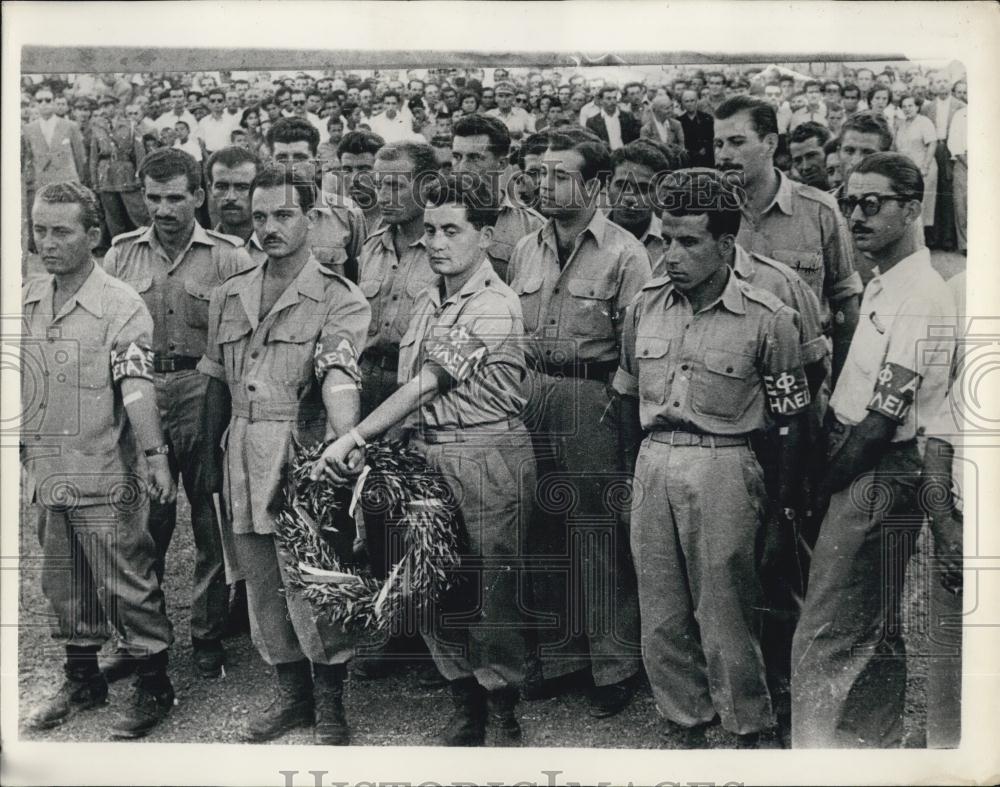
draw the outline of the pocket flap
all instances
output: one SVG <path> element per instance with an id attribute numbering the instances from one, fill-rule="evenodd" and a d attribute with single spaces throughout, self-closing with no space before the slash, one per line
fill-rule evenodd
<path id="1" fill-rule="evenodd" d="M 615 283 L 604 279 L 571 279 L 567 284 L 567 288 L 572 295 L 576 297 L 600 300 L 606 300 L 612 298 L 615 292 Z"/>
<path id="2" fill-rule="evenodd" d="M 656 336 L 638 336 L 636 339 L 636 348 L 635 353 L 637 359 L 654 358 L 660 358 L 668 354 L 671 340 Z"/>
<path id="3" fill-rule="evenodd" d="M 705 355 L 705 366 L 710 371 L 724 376 L 743 379 L 751 373 L 754 359 L 750 356 L 725 350 L 709 349 Z"/>
<path id="4" fill-rule="evenodd" d="M 822 254 L 819 252 L 791 249 L 775 249 L 770 256 L 796 270 L 815 270 L 821 268 L 823 264 Z"/>
<path id="5" fill-rule="evenodd" d="M 184 282 L 184 290 L 190 295 L 198 299 L 207 301 L 210 300 L 213 287 L 205 283 L 194 280 L 188 280 Z"/>
<path id="6" fill-rule="evenodd" d="M 360 280 L 359 287 L 366 298 L 372 298 L 376 296 L 381 288 L 382 284 L 381 280 L 372 279 Z"/>
<path id="7" fill-rule="evenodd" d="M 220 324 L 217 341 L 221 344 L 236 341 L 251 332 L 251 324 L 245 319 L 236 319 L 234 320 L 223 320 Z"/>
<path id="8" fill-rule="evenodd" d="M 283 320 L 275 325 L 269 330 L 267 340 L 276 342 L 301 343 L 314 339 L 314 334 L 301 321 L 295 320 Z"/>
<path id="9" fill-rule="evenodd" d="M 539 277 L 525 281 L 518 281 L 512 284 L 512 288 L 517 295 L 526 295 L 536 293 L 541 287 L 542 283 L 542 279 Z"/>
<path id="10" fill-rule="evenodd" d="M 138 293 L 143 293 L 149 290 L 152 287 L 153 277 L 144 277 L 142 278 L 128 280 L 125 282 Z"/>

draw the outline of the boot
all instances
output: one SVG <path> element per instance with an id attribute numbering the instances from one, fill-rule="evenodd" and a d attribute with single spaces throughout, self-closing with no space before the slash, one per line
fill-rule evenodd
<path id="1" fill-rule="evenodd" d="M 312 725 L 314 720 L 313 688 L 309 662 L 306 660 L 276 665 L 278 681 L 278 695 L 259 717 L 246 726 L 241 736 L 245 742 L 261 742 L 271 740 L 297 727 Z"/>
<path id="2" fill-rule="evenodd" d="M 343 703 L 344 680 L 347 673 L 346 664 L 325 665 L 313 663 L 314 679 L 313 695 L 315 704 L 314 742 L 319 745 L 334 745 L 339 746 L 348 745 L 350 733 L 345 714 Z"/>
<path id="3" fill-rule="evenodd" d="M 166 672 L 167 662 L 167 651 L 163 651 L 139 660 L 136 670 L 136 676 L 128 703 L 113 726 L 111 732 L 112 739 L 133 739 L 143 737 L 153 730 L 168 714 L 174 703 L 174 691 Z"/>
<path id="4" fill-rule="evenodd" d="M 30 714 L 28 721 L 29 726 L 41 730 L 51 729 L 63 723 L 74 713 L 91 709 L 107 704 L 108 686 L 98 667 L 97 658 L 98 646 L 89 647 L 66 646 L 65 679 L 54 696 L 45 701 Z"/>
<path id="5" fill-rule="evenodd" d="M 208 678 L 220 677 L 226 659 L 226 655 L 220 639 L 203 639 L 192 636 L 192 656 L 196 669 L 201 677 Z"/>
<path id="6" fill-rule="evenodd" d="M 489 720 L 489 745 L 497 747 L 521 746 L 522 732 L 515 714 L 515 709 L 518 697 L 517 689 L 509 687 L 499 690 L 491 691 L 488 696 Z"/>
<path id="7" fill-rule="evenodd" d="M 438 744 L 446 746 L 480 746 L 485 742 L 486 720 L 486 701 L 485 692 L 474 678 L 465 678 L 450 682 L 450 689 L 454 710 L 445 728 L 438 738 Z"/>
<path id="8" fill-rule="evenodd" d="M 135 674 L 139 659 L 130 653 L 120 644 L 114 651 L 102 660 L 101 672 L 108 683 L 113 683 Z"/>

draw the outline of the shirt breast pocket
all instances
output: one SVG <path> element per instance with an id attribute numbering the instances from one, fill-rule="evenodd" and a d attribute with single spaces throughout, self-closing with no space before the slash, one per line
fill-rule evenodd
<path id="1" fill-rule="evenodd" d="M 698 376 L 694 388 L 692 405 L 695 412 L 725 420 L 737 420 L 747 411 L 760 385 L 755 369 L 754 358 L 749 355 L 719 348 L 710 348 L 705 353 L 704 368 Z"/>
<path id="2" fill-rule="evenodd" d="M 609 336 L 612 332 L 613 308 L 612 300 L 615 293 L 614 282 L 597 279 L 575 279 L 569 281 L 567 287 L 571 297 L 566 300 L 562 320 L 568 332 L 577 335 L 593 337 Z"/>
<path id="3" fill-rule="evenodd" d="M 278 380 L 288 386 L 299 388 L 304 387 L 312 378 L 315 333 L 311 331 L 307 325 L 293 317 L 271 328 L 267 338 L 267 342 L 275 360 L 272 372 Z"/>
<path id="4" fill-rule="evenodd" d="M 516 281 L 511 285 L 513 290 L 520 300 L 525 326 L 528 331 L 534 331 L 539 326 L 542 278 L 538 277 L 533 279 Z"/>
<path id="5" fill-rule="evenodd" d="M 153 288 L 153 277 L 141 277 L 133 279 L 126 279 L 124 282 L 134 289 L 141 297 L 152 314 L 156 315 L 156 292 Z"/>
<path id="6" fill-rule="evenodd" d="M 244 317 L 228 318 L 224 316 L 219 326 L 217 342 L 221 348 L 222 355 L 227 377 L 232 383 L 239 379 L 242 365 L 242 354 L 246 347 L 246 337 L 251 333 L 251 325 Z"/>
<path id="7" fill-rule="evenodd" d="M 638 380 L 640 400 L 661 405 L 666 400 L 666 396 L 669 376 L 670 352 L 671 341 L 660 337 L 646 336 L 638 336 L 636 340 L 635 355 L 638 372 Z"/>
<path id="8" fill-rule="evenodd" d="M 203 282 L 190 280 L 184 282 L 184 288 L 187 295 L 185 299 L 185 317 L 187 325 L 193 328 L 201 330 L 207 329 L 209 304 L 213 287 Z"/>
<path id="9" fill-rule="evenodd" d="M 311 250 L 319 263 L 324 267 L 341 275 L 345 275 L 348 256 L 345 246 L 331 245 L 324 245 L 322 246 L 313 246 Z"/>
<path id="10" fill-rule="evenodd" d="M 84 452 L 98 454 L 106 450 L 109 437 L 113 432 L 113 406 L 111 400 L 114 395 L 114 388 L 112 384 L 110 349 L 100 345 L 91 345 L 80 343 L 79 348 L 79 387 L 80 439 L 79 444 Z M 73 375 L 69 374 L 66 379 L 73 380 Z"/>
<path id="11" fill-rule="evenodd" d="M 823 267 L 823 256 L 821 252 L 795 249 L 773 249 L 771 256 L 794 270 L 814 291 L 818 292 L 822 291 Z"/>
<path id="12" fill-rule="evenodd" d="M 359 287 L 369 303 L 371 310 L 371 318 L 368 330 L 368 335 L 373 335 L 379 332 L 381 317 L 381 300 L 379 297 L 379 293 L 382 287 L 382 281 L 375 279 L 366 279 L 359 282 Z"/>

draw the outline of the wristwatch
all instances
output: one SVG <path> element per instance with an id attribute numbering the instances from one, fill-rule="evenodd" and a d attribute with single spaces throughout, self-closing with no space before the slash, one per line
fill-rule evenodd
<path id="1" fill-rule="evenodd" d="M 158 455 L 168 455 L 170 451 L 169 445 L 163 444 L 157 447 L 144 450 L 144 455 L 147 457 L 152 457 Z"/>

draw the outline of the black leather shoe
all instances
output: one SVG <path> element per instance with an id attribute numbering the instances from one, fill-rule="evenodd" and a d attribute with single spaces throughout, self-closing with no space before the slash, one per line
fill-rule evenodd
<path id="1" fill-rule="evenodd" d="M 219 677 L 226 660 L 226 655 L 220 640 L 213 640 L 192 638 L 192 657 L 200 677 L 209 678 Z"/>
<path id="2" fill-rule="evenodd" d="M 690 727 L 686 727 L 662 718 L 659 731 L 660 741 L 660 748 L 672 750 L 700 749 L 708 748 L 707 731 L 719 721 L 717 716 L 710 722 Z"/>
<path id="3" fill-rule="evenodd" d="M 312 726 L 314 722 L 314 709 L 313 686 L 309 661 L 304 660 L 297 662 L 276 665 L 278 680 L 278 695 L 259 717 L 250 722 L 241 733 L 241 739 L 246 742 L 261 742 L 274 739 L 295 728 L 303 726 Z"/>
<path id="4" fill-rule="evenodd" d="M 140 660 L 122 647 L 118 647 L 110 654 L 102 659 L 101 672 L 107 682 L 112 683 L 134 675 Z"/>
<path id="5" fill-rule="evenodd" d="M 636 680 L 633 676 L 614 684 L 595 687 L 591 693 L 589 714 L 595 718 L 606 718 L 618 714 L 627 706 L 634 696 L 636 691 Z"/>
<path id="6" fill-rule="evenodd" d="M 314 693 L 315 713 L 314 742 L 319 745 L 334 745 L 341 746 L 348 745 L 350 741 L 350 733 L 343 704 L 344 679 L 347 673 L 345 664 L 325 665 L 317 663 L 313 665 L 314 671 Z"/>
<path id="7" fill-rule="evenodd" d="M 518 695 L 517 689 L 511 688 L 506 688 L 489 692 L 487 699 L 488 715 L 487 731 L 488 735 L 487 744 L 493 747 L 513 747 L 522 745 L 522 731 L 515 713 Z"/>
<path id="8" fill-rule="evenodd" d="M 467 678 L 450 682 L 453 711 L 445 728 L 438 738 L 438 744 L 445 746 L 481 746 L 485 742 L 487 714 L 486 705 L 486 693 L 474 678 Z"/>
<path id="9" fill-rule="evenodd" d="M 127 706 L 123 710 L 111 730 L 111 737 L 118 739 L 134 739 L 146 736 L 167 716 L 174 704 L 174 693 L 171 683 L 165 674 L 154 676 L 137 674 Z"/>

